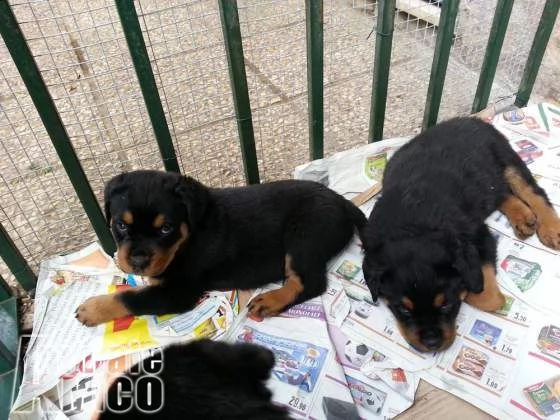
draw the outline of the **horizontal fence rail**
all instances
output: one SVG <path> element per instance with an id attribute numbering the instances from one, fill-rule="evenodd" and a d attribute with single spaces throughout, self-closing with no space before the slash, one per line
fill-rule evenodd
<path id="1" fill-rule="evenodd" d="M 67 175 L 101 245 L 110 254 L 114 251 L 115 245 L 100 207 L 51 95 L 8 1 L 0 1 L 0 33 Z M 253 122 L 253 113 L 247 77 L 240 13 L 236 0 L 218 0 L 219 23 L 229 78 L 228 94 L 233 102 L 232 124 L 235 117 L 238 144 L 242 159 L 246 183 L 255 184 L 261 182 Z M 132 0 L 115 0 L 113 6 L 117 12 L 145 107 L 164 167 L 168 171 L 180 172 L 182 163 L 177 140 L 169 127 L 169 110 L 164 109 L 137 12 L 137 3 Z M 307 84 L 303 99 L 307 99 L 307 123 L 310 159 L 323 158 L 325 146 L 325 88 L 327 84 L 325 68 L 325 21 L 323 0 L 302 0 L 305 10 L 305 44 Z M 373 80 L 369 108 L 368 141 L 383 140 L 393 55 L 393 46 L 398 4 L 396 0 L 383 0 L 372 3 L 377 9 L 373 58 L 373 73 L 367 73 L 368 80 Z M 449 61 L 454 41 L 460 0 L 448 0 L 443 3 L 436 27 L 437 31 L 422 122 L 422 130 L 432 126 L 438 119 Z M 514 4 L 514 0 L 498 0 L 493 18 L 472 107 L 473 112 L 483 109 L 488 103 Z M 546 0 L 517 93 L 516 104 L 522 106 L 528 101 L 560 8 L 560 0 Z M 35 274 L 4 228 L 0 225 L 0 255 L 20 285 L 28 291 L 36 285 Z M 13 293 L 6 281 L 0 276 L 0 300 Z"/>

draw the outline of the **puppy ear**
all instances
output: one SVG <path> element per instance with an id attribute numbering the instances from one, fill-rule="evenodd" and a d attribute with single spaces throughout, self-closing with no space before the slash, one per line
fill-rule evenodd
<path id="1" fill-rule="evenodd" d="M 366 255 L 363 260 L 362 269 L 365 281 L 369 289 L 372 296 L 373 302 L 376 302 L 378 299 L 382 283 L 382 281 L 385 270 L 382 266 L 373 263 L 366 253 Z"/>
<path id="2" fill-rule="evenodd" d="M 475 293 L 479 293 L 483 291 L 483 284 L 484 284 L 480 258 L 479 254 L 475 246 L 469 242 L 463 242 L 458 245 L 453 266 L 459 273 L 464 283 L 466 289 L 470 292 Z"/>
<path id="3" fill-rule="evenodd" d="M 110 226 L 111 220 L 110 202 L 112 197 L 114 196 L 117 190 L 121 190 L 123 186 L 123 182 L 125 175 L 124 173 L 112 178 L 106 185 L 104 191 L 104 208 L 106 221 L 108 226 Z"/>
<path id="4" fill-rule="evenodd" d="M 204 215 L 209 201 L 209 189 L 191 177 L 181 177 L 175 188 L 175 192 L 180 198 L 186 209 L 187 215 L 187 219 L 186 221 L 191 231 L 196 227 Z"/>
<path id="5" fill-rule="evenodd" d="M 246 375 L 250 375 L 259 380 L 265 380 L 270 377 L 270 373 L 275 363 L 275 357 L 273 352 L 263 347 L 252 344 L 242 343 L 237 345 L 238 357 L 233 364 L 243 368 L 240 370 Z"/>

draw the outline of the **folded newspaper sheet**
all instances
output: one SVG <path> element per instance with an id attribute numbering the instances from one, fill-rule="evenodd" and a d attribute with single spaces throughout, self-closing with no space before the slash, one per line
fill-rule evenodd
<path id="1" fill-rule="evenodd" d="M 239 308 L 237 292 L 218 292 L 208 293 L 194 310 L 187 313 L 163 316 L 139 317 L 129 316 L 92 328 L 82 326 L 74 317 L 74 310 L 84 299 L 97 294 L 112 292 L 122 288 L 137 287 L 143 285 L 143 279 L 137 276 L 126 275 L 118 270 L 110 257 L 105 254 L 96 243 L 76 253 L 46 261 L 41 266 L 36 290 L 33 332 L 26 354 L 23 380 L 10 417 L 17 419 L 42 419 L 51 416 L 58 418 L 88 418 L 95 407 L 98 392 L 107 381 L 107 372 L 120 371 L 150 354 L 149 350 L 173 342 L 205 337 L 219 338 L 232 323 Z"/>
<path id="2" fill-rule="evenodd" d="M 373 305 L 361 271 L 361 252 L 357 241 L 333 261 L 329 275 L 341 281 L 353 308 L 348 315 L 339 317 L 340 330 L 378 352 L 408 373 L 413 372 L 421 378 L 466 400 L 492 415 L 502 418 L 560 418 L 560 308 L 557 303 L 560 292 L 560 253 L 543 246 L 535 235 L 524 242 L 517 239 L 505 216 L 497 211 L 488 218 L 487 223 L 498 240 L 498 280 L 507 297 L 506 305 L 495 313 L 485 313 L 464 304 L 457 319 L 457 338 L 452 347 L 440 354 L 431 355 L 421 354 L 408 346 L 395 327 L 393 318 L 384 304 Z M 549 195 L 556 211 L 560 213 L 560 107 L 545 103 L 501 113 L 492 117 L 492 123 L 503 133 Z M 380 181 L 376 176 L 382 169 L 382 164 L 404 143 L 402 138 L 372 144 L 298 167 L 295 171 L 296 178 L 313 179 L 324 183 L 349 198 Z M 361 369 L 365 374 L 376 361 L 373 356 Z M 368 215 L 376 200 L 372 200 L 361 207 Z M 333 308 L 341 304 L 333 301 Z"/>

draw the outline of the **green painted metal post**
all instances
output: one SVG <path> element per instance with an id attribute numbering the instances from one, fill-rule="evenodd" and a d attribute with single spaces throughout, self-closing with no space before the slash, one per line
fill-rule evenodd
<path id="1" fill-rule="evenodd" d="M 310 156 L 311 160 L 322 158 L 324 149 L 324 124 L 323 101 L 323 0 L 306 0 L 306 29 L 307 51 L 307 68 L 308 102 L 309 135 L 310 149 Z"/>
<path id="2" fill-rule="evenodd" d="M 171 135 L 157 87 L 153 71 L 150 62 L 142 32 L 134 4 L 134 0 L 115 0 L 115 4 L 118 11 L 123 30 L 135 69 L 148 113 L 163 162 L 166 171 L 180 172 L 179 166 Z"/>
<path id="3" fill-rule="evenodd" d="M 377 141 L 383 139 L 383 134 L 386 106 L 390 65 L 395 16 L 396 0 L 387 0 L 378 2 L 378 8 L 376 39 L 373 80 L 370 112 L 369 131 L 369 142 Z"/>
<path id="4" fill-rule="evenodd" d="M 245 67 L 241 33 L 240 28 L 237 4 L 237 0 L 218 0 L 219 6 L 222 28 L 229 69 L 229 73 L 232 87 L 232 92 L 242 155 L 245 171 L 246 180 L 250 184 L 260 183 L 251 110 Z"/>
<path id="5" fill-rule="evenodd" d="M 516 97 L 515 106 L 522 107 L 526 105 L 530 97 L 540 66 L 549 40 L 553 29 L 556 18 L 560 9 L 560 0 L 547 0 L 544 7 L 538 27 L 535 34 Z"/>
<path id="6" fill-rule="evenodd" d="M 1 276 L 0 277 L 0 302 L 11 297 L 12 297 L 13 294 L 11 289 L 5 279 Z"/>
<path id="7" fill-rule="evenodd" d="M 45 83 L 36 64 L 15 17 L 7 1 L 1 0 L 0 5 L 0 33 L 26 86 L 41 119 L 59 157 L 99 239 L 100 242 L 107 253 L 112 254 L 115 249 L 114 241 L 108 228 L 102 212 L 80 163 Z"/>
<path id="8" fill-rule="evenodd" d="M 487 106 L 501 51 L 510 18 L 514 0 L 498 0 L 495 11 L 492 25 L 489 36 L 484 58 L 479 77 L 478 85 L 473 103 L 471 112 L 474 113 L 478 112 Z"/>
<path id="9" fill-rule="evenodd" d="M 422 128 L 424 130 L 436 123 L 440 107 L 445 77 L 453 39 L 455 26 L 459 5 L 459 0 L 445 0 L 442 6 L 431 71 L 424 113 Z"/>
<path id="10" fill-rule="evenodd" d="M 37 280 L 34 273 L 18 249 L 15 245 L 2 225 L 0 225 L 0 255 L 21 286 L 26 290 L 30 290 L 34 288 Z"/>

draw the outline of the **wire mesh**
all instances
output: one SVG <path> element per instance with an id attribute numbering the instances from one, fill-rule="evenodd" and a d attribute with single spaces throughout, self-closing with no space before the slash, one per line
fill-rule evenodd
<path id="1" fill-rule="evenodd" d="M 255 136 L 261 179 L 265 181 L 290 177 L 294 167 L 309 160 L 309 140 L 307 112 L 305 5 L 303 1 L 291 0 L 280 2 L 272 0 L 244 0 L 238 2 L 240 23 L 243 40 L 249 89 L 255 132 Z"/>
<path id="2" fill-rule="evenodd" d="M 216 1 L 187 1 L 167 0 L 158 2 L 142 0 L 136 6 L 159 89 L 183 172 L 213 186 L 240 185 L 244 180 L 234 112 L 219 13 Z"/>
<path id="3" fill-rule="evenodd" d="M 11 4 L 94 191 L 100 201 L 104 182 L 121 170 L 163 167 L 113 0 L 9 0 Z M 182 171 L 212 186 L 240 185 L 245 182 L 217 0 L 138 0 L 135 5 Z M 0 42 L 0 149 L 4 156 L 0 163 L 0 220 L 34 269 L 46 256 L 74 249 L 96 239 L 5 46 Z M 294 166 L 309 160 L 307 98 L 305 0 L 238 0 L 239 13 L 261 178 L 265 181 L 291 177 Z M 377 0 L 324 0 L 324 75 L 325 155 L 367 143 L 377 11 Z M 434 1 L 398 0 L 384 137 L 414 134 L 421 125 L 437 29 L 425 16 L 436 16 L 441 9 Z M 439 119 L 470 112 L 496 0 L 462 0 Z M 517 0 L 514 6 L 490 100 L 516 91 L 544 2 L 537 0 Z M 551 45 L 557 49 L 547 54 L 533 93 L 536 98 L 558 96 L 558 85 L 550 82 L 559 76 L 560 29 L 557 23 Z M 0 273 L 8 278 L 6 268 L 0 265 Z"/>

